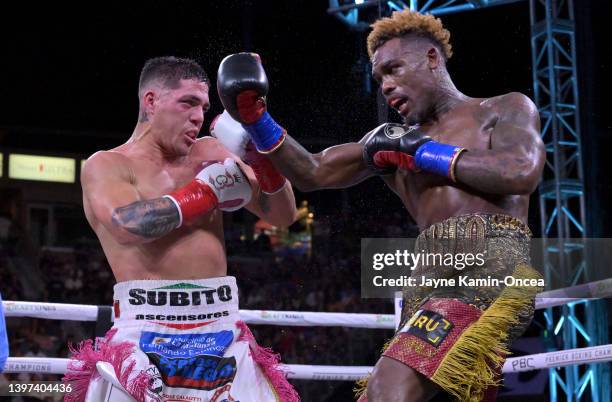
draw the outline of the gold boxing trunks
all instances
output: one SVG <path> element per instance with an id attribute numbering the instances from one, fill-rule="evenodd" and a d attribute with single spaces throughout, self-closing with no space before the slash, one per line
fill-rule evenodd
<path id="1" fill-rule="evenodd" d="M 501 368 L 509 352 L 508 345 L 523 333 L 533 319 L 535 295 L 542 290 L 542 276 L 531 267 L 529 254 L 531 233 L 527 226 L 517 219 L 507 215 L 491 214 L 472 214 L 450 218 L 435 224 L 423 231 L 417 238 L 415 252 L 449 255 L 470 254 L 483 256 L 480 264 L 463 269 L 439 264 L 421 265 L 413 272 L 412 277 L 434 279 L 455 279 L 454 286 L 431 287 L 423 286 L 404 289 L 402 316 L 398 331 L 385 348 L 383 356 L 402 362 L 425 376 L 460 401 L 476 402 L 493 398 L 501 376 Z M 365 380 L 362 384 L 362 402 L 365 398 Z"/>

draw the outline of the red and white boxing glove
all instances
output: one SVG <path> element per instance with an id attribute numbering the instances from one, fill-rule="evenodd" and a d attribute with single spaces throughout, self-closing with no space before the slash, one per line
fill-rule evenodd
<path id="1" fill-rule="evenodd" d="M 267 194 L 273 194 L 281 190 L 284 186 L 286 182 L 286 178 L 276 169 L 268 157 L 258 152 L 252 142 L 249 134 L 240 123 L 234 120 L 226 110 L 222 114 L 217 116 L 210 125 L 210 134 L 221 142 L 229 151 L 238 156 L 248 164 L 253 170 L 260 185 L 263 192 Z"/>
<path id="2" fill-rule="evenodd" d="M 226 158 L 223 163 L 216 161 L 205 162 L 205 166 L 197 175 L 195 179 L 183 187 L 163 197 L 171 199 L 179 210 L 180 220 L 178 227 L 198 216 L 217 208 L 226 211 L 235 211 L 246 205 L 251 200 L 252 190 L 248 179 L 235 161 L 230 158 Z"/>

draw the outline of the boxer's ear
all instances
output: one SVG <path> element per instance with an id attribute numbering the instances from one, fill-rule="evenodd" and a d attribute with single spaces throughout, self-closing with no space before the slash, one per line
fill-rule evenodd
<path id="1" fill-rule="evenodd" d="M 148 89 L 143 92 L 139 92 L 139 122 L 147 122 L 154 113 L 155 111 L 156 95 L 155 91 Z"/>
<path id="2" fill-rule="evenodd" d="M 426 55 L 428 63 L 428 67 L 433 70 L 434 69 L 439 68 L 441 56 L 438 51 L 439 50 L 434 47 L 430 47 L 428 50 Z"/>
<path id="3" fill-rule="evenodd" d="M 156 99 L 156 95 L 154 91 L 150 90 L 147 90 L 143 95 L 142 103 L 149 113 L 153 112 L 155 105 Z"/>

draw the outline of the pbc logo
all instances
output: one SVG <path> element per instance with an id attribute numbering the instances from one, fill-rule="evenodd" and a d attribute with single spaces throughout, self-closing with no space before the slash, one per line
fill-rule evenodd
<path id="1" fill-rule="evenodd" d="M 536 368 L 533 362 L 535 358 L 526 357 L 522 357 L 514 360 L 513 360 L 512 364 L 512 368 L 514 371 L 518 371 L 534 369 Z"/>
<path id="2" fill-rule="evenodd" d="M 129 290 L 129 304 L 134 305 L 142 305 L 146 304 L 154 306 L 162 306 L 166 305 L 173 306 L 198 306 L 204 304 L 210 305 L 215 303 L 215 295 L 218 300 L 222 302 L 227 302 L 232 300 L 231 287 L 227 285 L 222 285 L 216 289 L 208 287 L 195 285 L 187 283 L 179 283 L 179 284 L 156 288 L 149 290 L 135 288 Z M 183 290 L 192 290 L 190 291 L 181 291 Z"/>
<path id="3" fill-rule="evenodd" d="M 440 314 L 426 310 L 418 310 L 415 314 L 406 324 L 400 332 L 411 334 L 425 341 L 433 346 L 438 347 L 452 329 L 454 325 Z"/>
<path id="4" fill-rule="evenodd" d="M 402 137 L 405 135 L 410 133 L 416 129 L 414 128 L 407 128 L 402 125 L 393 123 L 389 123 L 385 125 L 384 132 L 385 136 L 390 139 L 397 139 Z"/>

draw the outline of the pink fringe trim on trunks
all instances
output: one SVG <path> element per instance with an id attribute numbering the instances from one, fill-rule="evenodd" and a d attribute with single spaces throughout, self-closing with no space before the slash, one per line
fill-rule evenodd
<path id="1" fill-rule="evenodd" d="M 82 342 L 75 348 L 69 344 L 69 348 L 72 356 L 68 366 L 68 370 L 62 380 L 66 384 L 71 384 L 72 392 L 65 397 L 64 402 L 81 402 L 85 400 L 88 388 L 91 382 L 100 376 L 95 366 L 98 361 L 108 362 L 114 367 L 115 373 L 120 383 L 137 402 L 145 402 L 145 393 L 149 380 L 149 375 L 142 371 L 131 381 L 127 381 L 137 362 L 133 360 L 122 370 L 122 364 L 134 353 L 135 345 L 127 341 L 111 344 L 110 342 L 118 329 L 111 329 L 99 342 L 96 350 L 92 340 L 86 340 Z"/>
<path id="2" fill-rule="evenodd" d="M 265 348 L 258 345 L 255 340 L 250 330 L 244 321 L 237 321 L 236 326 L 242 331 L 237 341 L 245 341 L 249 342 L 251 356 L 254 360 L 261 368 L 279 397 L 281 402 L 300 402 L 299 395 L 287 380 L 284 373 L 278 368 L 280 361 L 280 355 L 276 353 L 270 348 Z"/>

